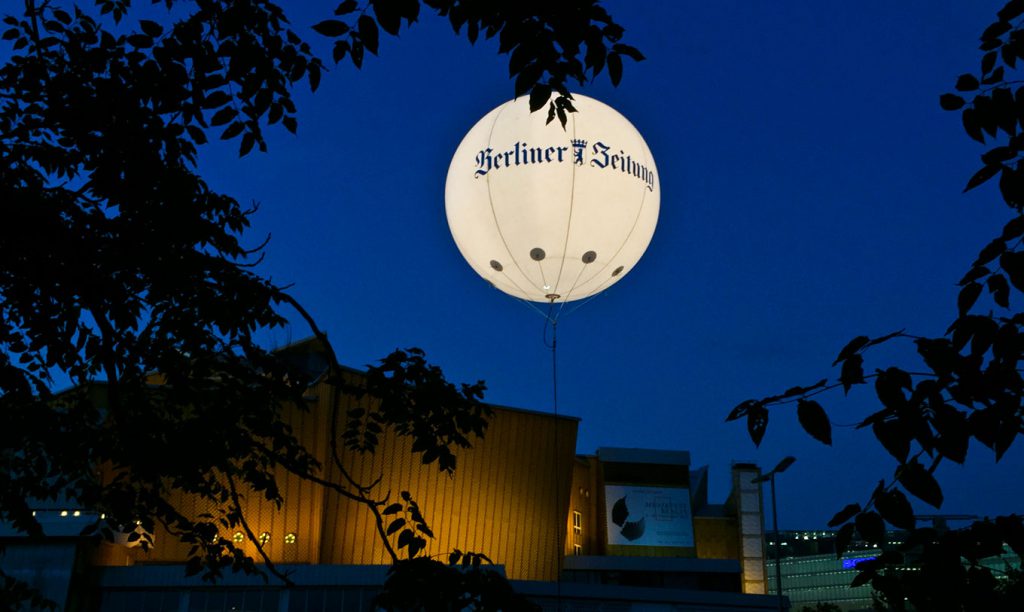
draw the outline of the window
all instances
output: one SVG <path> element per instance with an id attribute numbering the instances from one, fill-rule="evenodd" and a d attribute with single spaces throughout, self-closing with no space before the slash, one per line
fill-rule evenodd
<path id="1" fill-rule="evenodd" d="M 574 544 L 573 547 L 573 554 L 576 556 L 581 556 L 582 554 L 582 546 L 579 544 Z"/>
<path id="2" fill-rule="evenodd" d="M 573 525 L 573 533 L 579 536 L 582 532 L 582 514 L 577 511 L 573 511 L 573 517 L 572 515 Z"/>

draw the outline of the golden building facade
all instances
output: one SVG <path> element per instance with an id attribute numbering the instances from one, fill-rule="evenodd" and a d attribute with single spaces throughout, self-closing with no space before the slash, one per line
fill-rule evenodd
<path id="1" fill-rule="evenodd" d="M 457 470 L 450 476 L 438 470 L 437 465 L 423 465 L 408 439 L 385 434 L 376 452 L 362 455 L 343 448 L 340 458 L 352 477 L 363 484 L 381 480 L 374 495 L 397 500 L 401 491 L 411 492 L 436 537 L 428 540 L 423 555 L 442 557 L 454 549 L 484 553 L 497 564 L 503 565 L 509 578 L 525 580 L 554 580 L 558 574 L 565 534 L 563 525 L 573 467 L 578 419 L 530 411 L 495 407 L 484 438 L 473 439 L 473 448 L 457 451 Z M 264 542 L 264 550 L 274 564 L 374 565 L 390 562 L 377 533 L 373 514 L 364 506 L 318 484 L 281 470 L 277 477 L 285 501 L 279 509 L 256 494 L 245 497 L 244 512 L 253 533 Z M 310 410 L 292 410 L 288 417 L 295 434 L 323 465 L 323 479 L 341 483 L 344 479 L 329 457 L 330 419 L 333 388 L 321 381 L 309 390 Z M 153 549 L 106 547 L 98 560 L 105 565 L 185 562 L 189 547 L 168 534 L 157 531 Z M 197 516 L 213 509 L 197 498 L 178 494 L 173 502 L 187 514 Z M 249 537 L 240 529 L 219 534 L 240 544 L 258 560 L 259 556 Z M 343 394 L 339 399 L 342 414 L 370 400 Z"/>
<path id="2" fill-rule="evenodd" d="M 678 560 L 664 584 L 698 584 L 696 588 L 757 594 L 764 593 L 764 538 L 760 488 L 749 481 L 761 472 L 754 465 L 737 464 L 732 467 L 732 492 L 724 504 L 707 503 L 707 467 L 692 470 L 687 451 L 604 448 L 589 456 L 576 455 L 577 418 L 496 406 L 484 437 L 472 440 L 473 448 L 457 451 L 457 466 L 452 477 L 438 470 L 437 465 L 423 465 L 407 439 L 384 434 L 375 453 L 362 455 L 343 449 L 340 459 L 357 482 L 381 481 L 376 496 L 397 499 L 400 491 L 411 492 L 436 537 L 428 542 L 423 554 L 442 559 L 453 549 L 484 553 L 513 580 L 556 581 L 571 573 L 575 580 L 608 582 L 639 571 L 648 581 L 653 571 L 631 566 L 631 559 L 662 558 Z M 274 564 L 352 566 L 388 564 L 389 557 L 377 534 L 374 516 L 367 508 L 325 487 L 282 471 L 278 480 L 285 500 L 280 509 L 252 494 L 243 507 L 250 526 Z M 329 458 L 331 406 L 339 400 L 342 415 L 370 400 L 344 395 L 334 398 L 334 389 L 321 381 L 308 390 L 309 411 L 293 410 L 289 417 L 296 435 L 324 466 L 322 477 L 339 483 L 342 478 Z M 106 545 L 94 562 L 108 566 L 184 563 L 189 549 L 166 533 L 157 533 L 152 550 Z M 240 544 L 255 558 L 260 558 L 248 535 L 239 530 L 220 534 Z M 175 502 L 196 516 L 211 509 L 181 494 Z M 701 575 L 716 574 L 686 583 L 684 574 Z M 349 383 L 357 383 L 363 374 L 351 370 Z"/>

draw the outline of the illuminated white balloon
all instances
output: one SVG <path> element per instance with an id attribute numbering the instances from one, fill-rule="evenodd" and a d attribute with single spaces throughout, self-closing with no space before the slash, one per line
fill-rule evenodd
<path id="1" fill-rule="evenodd" d="M 536 302 L 566 302 L 591 296 L 614 284 L 634 267 L 651 240 L 658 217 L 660 194 L 658 175 L 651 152 L 637 130 L 619 112 L 596 100 L 574 93 L 572 105 L 580 112 L 570 113 L 564 131 L 556 118 L 548 125 L 546 109 L 531 114 L 527 97 L 505 103 L 484 116 L 466 135 L 452 159 L 447 178 L 445 199 L 448 224 L 459 250 L 475 271 L 497 288 L 513 296 Z"/>

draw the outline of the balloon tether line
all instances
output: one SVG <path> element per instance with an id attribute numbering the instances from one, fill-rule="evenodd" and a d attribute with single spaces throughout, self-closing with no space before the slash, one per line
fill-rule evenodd
<path id="1" fill-rule="evenodd" d="M 555 300 L 553 297 L 550 301 L 549 311 L 546 320 L 546 327 L 549 322 L 552 332 L 552 339 L 550 344 L 546 344 L 546 332 L 545 335 L 545 344 L 551 349 L 552 357 L 552 364 L 553 412 L 557 418 L 558 412 L 557 375 L 557 333 L 558 315 L 560 311 L 555 317 L 551 317 L 551 310 L 553 309 Z"/>
<path id="2" fill-rule="evenodd" d="M 561 309 L 552 316 L 556 298 L 550 297 L 548 312 L 545 318 L 545 326 L 542 341 L 551 350 L 552 382 L 552 394 L 554 422 L 553 441 L 553 457 L 555 497 L 554 501 L 555 511 L 555 545 L 554 549 L 555 557 L 554 562 L 557 610 L 561 610 L 561 588 L 560 561 L 562 553 L 558 548 L 560 530 L 566 528 L 560 522 L 560 466 L 558 441 L 559 435 L 557 377 L 557 324 Z M 547 343 L 547 330 L 549 324 L 551 328 L 551 342 Z"/>

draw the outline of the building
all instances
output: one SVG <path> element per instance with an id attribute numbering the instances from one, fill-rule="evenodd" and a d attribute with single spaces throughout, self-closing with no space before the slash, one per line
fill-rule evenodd
<path id="1" fill-rule="evenodd" d="M 813 608 L 818 602 L 834 604 L 845 612 L 873 612 L 873 590 L 870 585 L 850 586 L 858 571 L 856 567 L 858 563 L 878 557 L 886 549 L 898 548 L 904 541 L 904 532 L 889 532 L 883 549 L 855 538 L 841 556 L 836 556 L 835 537 L 837 532 L 830 530 L 813 530 L 809 531 L 782 531 L 777 536 L 781 559 L 780 563 L 783 592 L 790 601 L 793 610 L 799 611 L 805 606 Z M 981 565 L 995 570 L 997 576 L 1008 568 L 1020 569 L 1022 560 L 1006 546 L 1003 555 L 980 560 Z M 775 552 L 776 534 L 769 534 L 768 591 L 773 594 L 778 593 L 775 581 Z M 978 518 L 973 516 L 930 516 L 917 518 L 931 521 L 939 531 L 948 528 L 946 518 L 965 520 Z M 914 571 L 912 559 L 908 559 L 905 571 Z"/>
<path id="2" fill-rule="evenodd" d="M 828 530 L 818 531 L 782 531 L 777 537 L 781 550 L 781 571 L 783 591 L 791 603 L 793 610 L 798 611 L 806 606 L 813 608 L 818 602 L 834 604 L 846 612 L 869 612 L 873 610 L 872 597 L 873 590 L 869 584 L 851 588 L 850 584 L 858 572 L 856 563 L 878 557 L 882 550 L 864 542 L 854 541 L 841 557 L 836 557 L 835 532 Z M 775 578 L 775 556 L 776 534 L 771 534 L 769 538 L 768 587 L 770 593 L 778 593 Z"/>
<path id="3" fill-rule="evenodd" d="M 766 594 L 764 528 L 758 466 L 743 462 L 730 466 L 731 494 L 720 505 L 708 502 L 709 468 L 691 466 L 689 452 L 674 450 L 600 448 L 595 455 L 576 455 L 578 418 L 496 406 L 485 437 L 460 453 L 454 478 L 421 463 L 408 441 L 385 434 L 376 453 L 360 457 L 345 449 L 341 458 L 356 479 L 369 483 L 379 476 L 388 490 L 411 492 L 436 535 L 423 553 L 440 556 L 455 548 L 486 553 L 522 593 L 549 609 L 600 610 L 775 610 L 778 600 Z M 280 509 L 254 495 L 246 503 L 246 518 L 273 563 L 292 573 L 295 588 L 263 583 L 258 577 L 230 576 L 215 586 L 184 575 L 187 546 L 159 530 L 148 552 L 128 542 L 97 544 L 76 534 L 91 519 L 86 509 L 39 507 L 37 516 L 52 536 L 40 544 L 20 537 L 10 530 L 0 534 L 7 549 L 3 570 L 39 587 L 68 610 L 248 610 L 301 611 L 365 609 L 383 581 L 389 557 L 377 536 L 373 516 L 360 505 L 322 487 L 283 472 L 279 481 L 286 501 Z M 294 411 L 289 418 L 297 437 L 323 461 L 326 479 L 341 479 L 327 456 L 330 406 L 337 398 L 344 414 L 370 400 L 341 395 L 321 380 L 308 390 L 309 411 Z M 197 515 L 211 509 L 201 501 L 182 494 L 174 501 Z M 220 533 L 256 556 L 256 547 L 242 531 Z M 363 374 L 353 370 L 345 373 L 356 384 Z"/>

